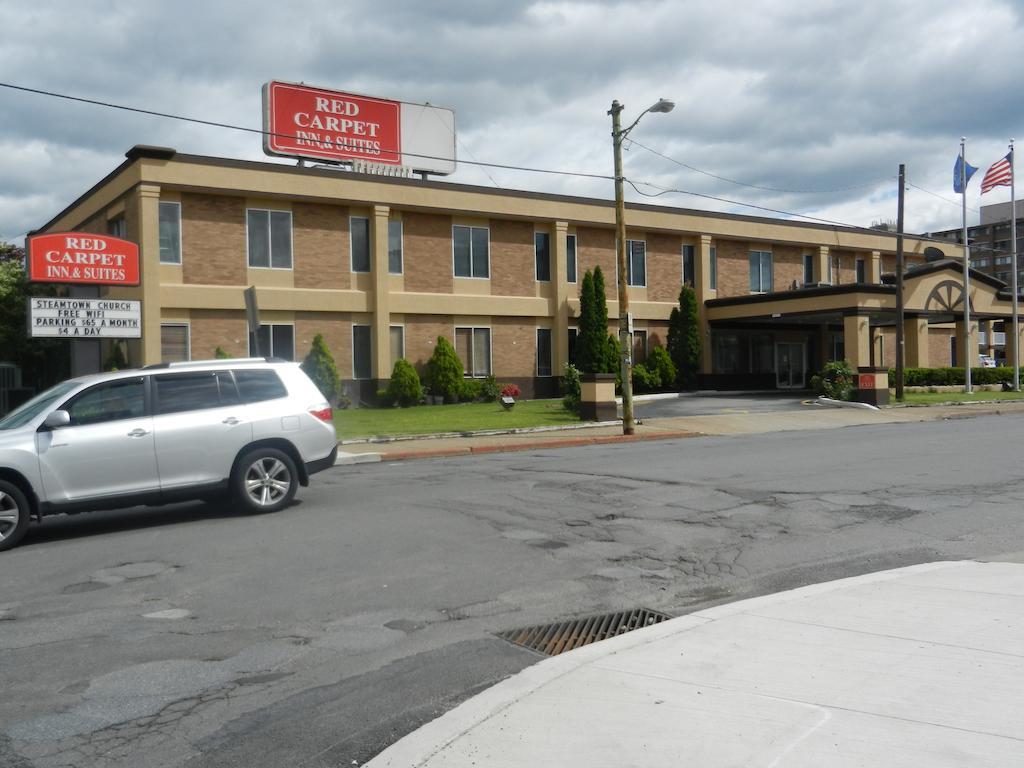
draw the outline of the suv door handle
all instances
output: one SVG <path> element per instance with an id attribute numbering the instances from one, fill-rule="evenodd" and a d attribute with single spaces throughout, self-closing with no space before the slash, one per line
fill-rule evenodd
<path id="1" fill-rule="evenodd" d="M 136 428 L 129 432 L 126 436 L 133 437 L 142 437 L 150 433 L 149 431 L 141 428 Z"/>
<path id="2" fill-rule="evenodd" d="M 239 419 L 233 416 L 230 416 L 224 419 L 223 419 L 222 423 L 229 425 L 236 425 L 241 422 Z"/>

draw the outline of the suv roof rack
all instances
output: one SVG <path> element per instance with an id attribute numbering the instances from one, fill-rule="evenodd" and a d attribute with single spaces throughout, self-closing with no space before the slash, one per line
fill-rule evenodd
<path id="1" fill-rule="evenodd" d="M 147 365 L 143 367 L 143 370 L 174 368 L 182 368 L 204 366 L 213 364 L 222 365 L 231 365 L 251 363 L 272 363 L 289 362 L 282 358 L 276 357 L 250 357 L 246 358 L 229 358 L 198 360 L 167 362 Z"/>

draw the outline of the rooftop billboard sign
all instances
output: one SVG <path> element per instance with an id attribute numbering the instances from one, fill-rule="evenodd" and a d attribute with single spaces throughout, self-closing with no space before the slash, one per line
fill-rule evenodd
<path id="1" fill-rule="evenodd" d="M 401 102 L 276 81 L 271 81 L 263 86 L 264 151 L 270 155 L 340 162 L 364 161 L 385 166 L 400 166 L 423 172 L 446 175 L 456 170 L 454 111 L 429 105 Z"/>

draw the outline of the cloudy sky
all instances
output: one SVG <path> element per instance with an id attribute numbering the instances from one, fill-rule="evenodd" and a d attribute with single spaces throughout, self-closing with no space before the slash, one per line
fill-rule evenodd
<path id="1" fill-rule="evenodd" d="M 261 124 L 260 87 L 271 78 L 454 108 L 461 166 L 450 179 L 462 183 L 612 198 L 609 180 L 484 168 L 468 161 L 607 175 L 612 173 L 609 106 L 614 98 L 623 103 L 627 122 L 662 97 L 676 101 L 673 113 L 645 115 L 625 156 L 625 175 L 650 194 L 669 188 L 652 203 L 776 216 L 748 205 L 864 226 L 896 216 L 896 171 L 901 161 L 908 168 L 907 230 L 921 232 L 960 226 L 960 205 L 950 186 L 960 136 L 968 136 L 968 161 L 984 170 L 1005 154 L 1010 136 L 1024 137 L 1024 88 L 1021 84 L 1024 7 L 1022 0 L 660 0 L 648 2 L 516 2 L 512 0 L 455 0 L 232 2 L 86 0 L 42 2 L 0 0 L 0 83 L 253 128 Z M 259 135 L 104 108 L 0 87 L 0 240 L 20 241 L 115 167 L 133 144 L 167 145 L 185 153 L 284 162 L 264 157 Z M 979 205 L 1009 200 L 1007 187 L 979 196 L 980 174 L 968 188 L 969 221 L 977 221 Z M 645 200 L 631 189 L 627 199 Z"/>

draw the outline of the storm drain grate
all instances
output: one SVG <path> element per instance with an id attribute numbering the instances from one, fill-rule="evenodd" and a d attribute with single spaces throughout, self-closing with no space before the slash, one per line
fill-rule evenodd
<path id="1" fill-rule="evenodd" d="M 671 618 L 666 614 L 643 608 L 603 614 L 562 622 L 539 625 L 500 632 L 498 636 L 514 644 L 548 655 L 552 656 L 637 629 L 656 624 Z"/>

